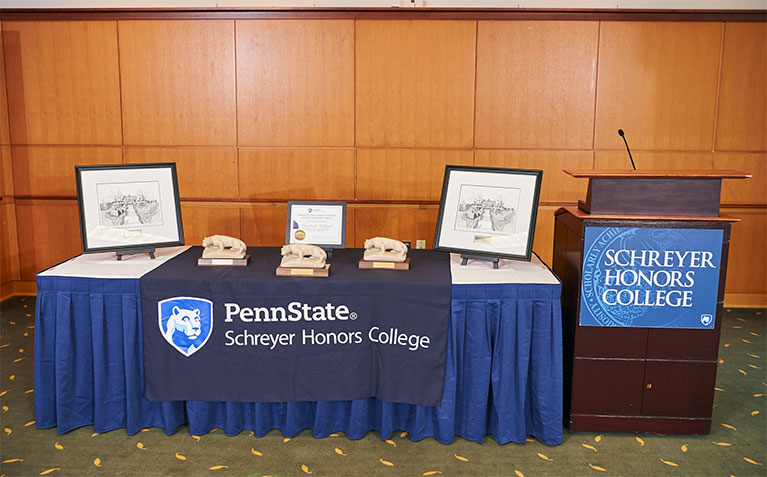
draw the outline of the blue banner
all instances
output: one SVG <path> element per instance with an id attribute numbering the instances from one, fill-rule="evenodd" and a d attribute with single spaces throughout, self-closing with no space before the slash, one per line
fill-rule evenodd
<path id="1" fill-rule="evenodd" d="M 411 270 L 404 272 L 358 269 L 362 249 L 338 249 L 334 254 L 329 278 L 295 278 L 274 276 L 281 257 L 279 248 L 250 248 L 251 262 L 248 267 L 198 267 L 201 247 L 194 247 L 140 278 L 141 288 L 146 399 L 153 401 L 224 401 L 257 402 L 342 401 L 373 397 L 383 401 L 438 406 L 442 398 L 451 294 L 449 261 L 447 255 L 431 251 L 411 250 Z"/>
<path id="2" fill-rule="evenodd" d="M 694 228 L 672 229 L 609 227 L 585 227 L 580 314 L 580 326 L 593 326 L 714 329 L 715 323 L 723 234 L 722 229 L 698 229 Z"/>

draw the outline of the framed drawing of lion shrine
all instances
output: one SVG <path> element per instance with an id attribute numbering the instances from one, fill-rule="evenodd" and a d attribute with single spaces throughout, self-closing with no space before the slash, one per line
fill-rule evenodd
<path id="1" fill-rule="evenodd" d="M 480 257 L 511 259 L 529 261 L 531 256 L 542 176 L 542 170 L 513 169 L 446 165 L 433 250 L 459 253 Z"/>
<path id="2" fill-rule="evenodd" d="M 175 163 L 152 163 L 148 164 L 129 164 L 82 166 L 75 166 L 81 236 L 83 253 L 90 253 L 116 251 L 119 255 L 126 251 L 183 245 L 184 241 L 176 168 Z"/>

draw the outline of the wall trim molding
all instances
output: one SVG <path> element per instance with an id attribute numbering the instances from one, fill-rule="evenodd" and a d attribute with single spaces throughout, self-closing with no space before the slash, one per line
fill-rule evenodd
<path id="1" fill-rule="evenodd" d="M 17 280 L 4 283 L 0 286 L 0 302 L 14 296 L 35 296 L 37 292 L 36 281 L 26 281 Z"/>
<path id="2" fill-rule="evenodd" d="M 575 21 L 593 20 L 604 21 L 678 21 L 710 22 L 716 21 L 737 22 L 767 22 L 767 10 L 672 10 L 650 9 L 646 10 L 630 9 L 530 9 L 482 8 L 478 9 L 464 8 L 280 8 L 262 9 L 240 8 L 127 8 L 101 9 L 72 8 L 68 9 L 6 9 L 0 13 L 0 21 L 130 20 L 168 20 L 173 19 L 206 20 L 285 19 L 356 19 L 387 20 L 401 19 L 406 20 L 418 19 L 423 20 L 552 20 Z"/>
<path id="3" fill-rule="evenodd" d="M 763 308 L 767 307 L 767 295 L 758 293 L 727 293 L 726 291 L 724 299 L 724 308 Z"/>
<path id="4" fill-rule="evenodd" d="M 203 198 L 187 197 L 181 199 L 181 204 L 222 205 L 242 206 L 263 204 L 284 205 L 289 199 L 267 198 Z M 320 200 L 336 201 L 343 201 L 352 206 L 405 205 L 439 206 L 440 200 L 399 199 L 383 200 L 384 199 L 323 198 Z M 58 196 L 42 195 L 16 195 L 7 197 L 16 200 L 2 203 L 22 205 L 44 201 L 77 201 L 77 195 Z M 722 203 L 720 208 L 723 213 L 728 209 L 749 209 L 762 210 L 767 209 L 767 204 L 732 204 Z M 539 206 L 577 206 L 577 202 L 557 201 L 539 201 Z M 319 200 L 321 199 L 306 199 L 310 200 Z"/>

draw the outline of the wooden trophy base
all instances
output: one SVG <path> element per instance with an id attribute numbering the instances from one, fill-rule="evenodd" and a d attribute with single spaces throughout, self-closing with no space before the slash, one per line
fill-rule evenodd
<path id="1" fill-rule="evenodd" d="M 308 277 L 328 277 L 329 275 L 330 264 L 326 264 L 323 268 L 309 268 L 287 267 L 277 267 L 276 272 L 276 276 Z"/>
<path id="2" fill-rule="evenodd" d="M 250 259 L 250 255 L 246 255 L 242 258 L 202 258 L 198 259 L 198 266 L 247 266 Z"/>
<path id="3" fill-rule="evenodd" d="M 362 258 L 359 262 L 359 269 L 377 269 L 400 270 L 409 270 L 409 266 L 410 258 L 406 258 L 404 262 L 395 262 L 373 261 L 367 261 Z"/>

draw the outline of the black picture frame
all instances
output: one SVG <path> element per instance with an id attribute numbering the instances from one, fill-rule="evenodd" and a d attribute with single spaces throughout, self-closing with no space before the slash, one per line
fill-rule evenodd
<path id="1" fill-rule="evenodd" d="M 532 251 L 543 170 L 446 165 L 433 249 L 437 251 L 450 252 L 479 257 L 498 258 L 525 261 L 531 261 Z M 495 199 L 483 197 L 494 193 Z"/>
<path id="2" fill-rule="evenodd" d="M 347 203 L 342 201 L 287 201 L 286 228 L 286 244 L 297 243 L 305 243 L 318 246 L 324 249 L 342 249 L 346 248 L 345 242 L 346 230 L 347 208 Z M 305 206 L 309 207 L 314 206 L 319 207 L 328 206 L 341 207 L 341 220 L 340 241 L 322 241 L 312 240 L 309 236 L 306 241 L 293 241 L 294 234 L 292 226 L 293 218 L 293 208 L 298 206 L 300 207 Z"/>
<path id="3" fill-rule="evenodd" d="M 82 248 L 84 253 L 117 252 L 143 250 L 184 245 L 184 238 L 176 168 L 176 163 L 148 163 L 144 164 L 126 164 L 75 166 L 76 183 Z"/>

